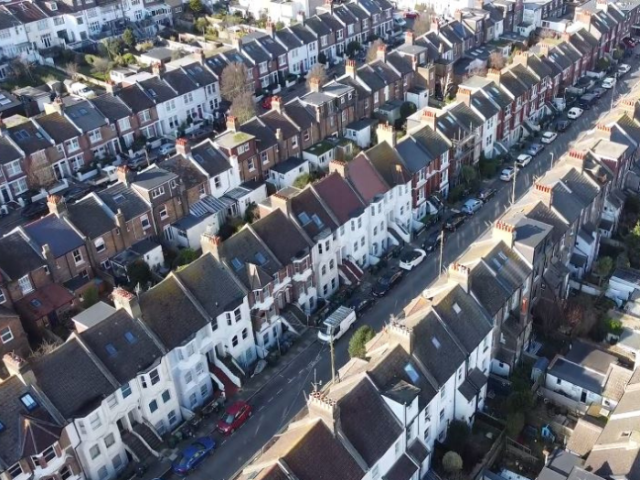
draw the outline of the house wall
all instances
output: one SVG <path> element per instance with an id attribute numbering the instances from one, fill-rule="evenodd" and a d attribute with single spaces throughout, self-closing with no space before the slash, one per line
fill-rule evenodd
<path id="1" fill-rule="evenodd" d="M 550 373 L 547 372 L 545 384 L 546 388 L 554 392 L 561 391 L 567 396 L 573 400 L 579 403 L 600 405 L 602 402 L 602 397 L 598 394 L 582 388 L 582 387 L 572 384 L 564 380 L 559 379 Z M 581 398 L 584 391 L 586 394 L 586 401 L 582 403 Z"/>

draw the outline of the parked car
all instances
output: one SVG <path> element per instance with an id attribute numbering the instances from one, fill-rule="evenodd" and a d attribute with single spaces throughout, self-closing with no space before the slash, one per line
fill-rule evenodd
<path id="1" fill-rule="evenodd" d="M 574 120 L 580 117 L 584 112 L 583 108 L 573 107 L 567 113 L 567 117 L 570 119 Z"/>
<path id="2" fill-rule="evenodd" d="M 404 270 L 399 269 L 387 273 L 378 279 L 378 280 L 372 289 L 372 294 L 376 297 L 381 297 L 385 295 L 402 279 Z"/>
<path id="3" fill-rule="evenodd" d="M 482 207 L 483 203 L 482 201 L 478 199 L 473 198 L 468 200 L 464 203 L 464 204 L 460 210 L 468 215 L 472 215 L 478 210 Z"/>
<path id="4" fill-rule="evenodd" d="M 454 231 L 462 225 L 466 219 L 467 215 L 461 212 L 453 215 L 445 222 L 444 228 L 449 231 Z"/>
<path id="5" fill-rule="evenodd" d="M 599 99 L 607 92 L 607 90 L 601 87 L 596 87 L 598 88 L 593 89 L 591 93 L 593 96 L 594 94 L 596 98 Z"/>
<path id="6" fill-rule="evenodd" d="M 541 142 L 545 144 L 551 144 L 557 138 L 558 134 L 556 132 L 548 131 L 547 131 L 542 134 L 541 138 Z"/>
<path id="7" fill-rule="evenodd" d="M 347 307 L 353 310 L 358 314 L 359 314 L 369 309 L 373 304 L 375 300 L 369 296 L 357 296 L 350 299 L 347 303 Z"/>
<path id="8" fill-rule="evenodd" d="M 532 156 L 527 154 L 520 154 L 516 159 L 515 163 L 519 168 L 523 168 L 527 166 L 531 161 L 532 160 Z"/>
<path id="9" fill-rule="evenodd" d="M 497 191 L 496 189 L 492 188 L 488 188 L 481 190 L 478 195 L 478 198 L 484 202 L 485 203 L 493 197 Z"/>
<path id="10" fill-rule="evenodd" d="M 515 172 L 513 167 L 510 167 L 503 169 L 499 178 L 503 181 L 507 181 L 507 182 L 512 180 Z"/>
<path id="11" fill-rule="evenodd" d="M 403 27 L 405 26 L 407 22 L 402 18 L 396 18 L 395 17 L 394 22 L 397 26 Z"/>
<path id="12" fill-rule="evenodd" d="M 628 64 L 619 64 L 617 68 L 617 72 L 619 75 L 623 75 L 629 72 L 631 68 Z"/>
<path id="13" fill-rule="evenodd" d="M 195 469 L 206 457 L 214 451 L 216 444 L 212 438 L 208 437 L 201 437 L 182 450 L 178 455 L 178 456 L 172 463 L 172 469 L 175 474 L 183 476 L 186 475 Z"/>
<path id="14" fill-rule="evenodd" d="M 272 100 L 272 96 L 266 96 L 263 98 L 262 105 L 261 103 L 262 107 L 263 108 L 267 110 L 271 109 Z"/>
<path id="15" fill-rule="evenodd" d="M 127 166 L 132 170 L 140 170 L 146 168 L 151 163 L 153 163 L 150 158 L 148 162 L 146 155 L 143 155 L 127 160 Z"/>
<path id="16" fill-rule="evenodd" d="M 608 77 L 604 79 L 601 85 L 602 88 L 607 89 L 612 89 L 615 85 L 616 81 L 615 78 L 611 77 Z"/>
<path id="17" fill-rule="evenodd" d="M 69 93 L 88 99 L 96 97 L 96 93 L 85 84 L 80 82 L 76 82 L 69 84 L 68 89 Z"/>
<path id="18" fill-rule="evenodd" d="M 578 101 L 578 106 L 583 109 L 585 110 L 589 110 L 596 102 L 598 98 L 596 95 L 590 93 L 581 96 Z"/>
<path id="19" fill-rule="evenodd" d="M 34 219 L 39 218 L 45 215 L 49 212 L 48 206 L 44 200 L 39 200 L 26 205 L 21 209 L 21 216 L 26 219 Z"/>
<path id="20" fill-rule="evenodd" d="M 161 145 L 158 151 L 160 155 L 166 156 L 169 155 L 176 153 L 176 147 L 175 143 L 166 143 L 162 145 Z"/>
<path id="21" fill-rule="evenodd" d="M 435 231 L 430 233 L 422 244 L 422 248 L 427 252 L 431 252 L 436 250 L 439 246 L 441 241 L 441 235 L 444 233 L 440 231 Z"/>
<path id="22" fill-rule="evenodd" d="M 406 252 L 401 255 L 399 267 L 405 270 L 410 271 L 421 263 L 426 257 L 426 252 L 421 249 L 415 249 Z"/>
<path id="23" fill-rule="evenodd" d="M 75 185 L 66 190 L 62 195 L 66 203 L 70 203 L 75 201 L 87 195 L 91 190 L 90 186 L 82 185 Z"/>
<path id="24" fill-rule="evenodd" d="M 559 132 L 563 132 L 567 130 L 570 126 L 571 122 L 567 120 L 558 120 L 555 124 L 554 126 L 556 131 Z"/>
<path id="25" fill-rule="evenodd" d="M 237 401 L 226 409 L 224 416 L 218 421 L 217 428 L 223 434 L 227 435 L 231 434 L 241 426 L 252 416 L 252 408 L 247 402 L 241 401 Z"/>
<path id="26" fill-rule="evenodd" d="M 536 156 L 545 148 L 543 144 L 538 143 L 534 143 L 529 146 L 525 152 L 525 153 L 534 157 Z"/>
<path id="27" fill-rule="evenodd" d="M 405 19 L 415 19 L 419 17 L 419 12 L 418 12 L 414 10 L 406 10 L 408 11 L 404 11 L 403 15 Z"/>

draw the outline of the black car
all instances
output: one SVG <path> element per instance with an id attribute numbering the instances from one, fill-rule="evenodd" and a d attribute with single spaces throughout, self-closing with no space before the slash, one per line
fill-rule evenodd
<path id="1" fill-rule="evenodd" d="M 497 190 L 493 188 L 486 188 L 479 192 L 478 197 L 478 199 L 483 200 L 481 201 L 486 202 L 489 200 L 496 194 Z"/>
<path id="2" fill-rule="evenodd" d="M 444 227 L 445 229 L 453 232 L 463 224 L 467 217 L 466 214 L 460 212 L 453 215 L 446 221 Z"/>
<path id="3" fill-rule="evenodd" d="M 375 300 L 371 297 L 367 296 L 362 296 L 360 297 L 356 297 L 351 299 L 347 304 L 348 307 L 356 312 L 357 315 L 369 309 L 373 304 Z"/>
<path id="4" fill-rule="evenodd" d="M 23 207 L 21 211 L 21 216 L 26 219 L 32 219 L 39 218 L 45 215 L 49 212 L 48 207 L 45 201 L 39 200 L 40 201 L 33 202 Z"/>
<path id="5" fill-rule="evenodd" d="M 66 203 L 70 203 L 83 197 L 87 195 L 91 191 L 90 187 L 83 185 L 78 185 L 70 188 L 65 191 L 62 195 Z"/>
<path id="6" fill-rule="evenodd" d="M 571 123 L 569 120 L 560 120 L 555 123 L 554 127 L 556 132 L 563 132 L 567 130 L 570 127 Z"/>
<path id="7" fill-rule="evenodd" d="M 422 244 L 422 248 L 427 252 L 433 252 L 439 247 L 441 239 L 441 234 L 445 233 L 437 230 L 430 233 Z"/>
<path id="8" fill-rule="evenodd" d="M 599 99 L 605 94 L 606 94 L 607 90 L 601 87 L 595 87 L 591 92 L 592 95 L 595 95 L 596 98 Z"/>
<path id="9" fill-rule="evenodd" d="M 376 297 L 381 297 L 385 295 L 402 279 L 403 275 L 403 271 L 399 269 L 394 271 L 387 273 L 378 279 L 378 280 L 372 289 L 372 294 Z"/>

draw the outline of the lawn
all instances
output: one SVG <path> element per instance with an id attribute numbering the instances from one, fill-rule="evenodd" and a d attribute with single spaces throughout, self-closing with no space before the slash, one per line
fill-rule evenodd
<path id="1" fill-rule="evenodd" d="M 0 86 L 6 90 L 11 91 L 16 88 L 21 88 L 29 86 L 38 86 L 43 84 L 52 79 L 60 81 L 64 81 L 67 77 L 64 73 L 57 69 L 45 66 L 36 66 L 31 70 L 30 75 L 25 75 L 18 77 L 13 77 L 6 81 L 1 82 Z"/>

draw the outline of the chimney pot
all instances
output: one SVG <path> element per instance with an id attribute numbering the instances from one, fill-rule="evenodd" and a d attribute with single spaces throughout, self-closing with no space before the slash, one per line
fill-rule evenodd
<path id="1" fill-rule="evenodd" d="M 187 156 L 190 152 L 190 147 L 189 143 L 187 139 L 181 137 L 176 140 L 176 153 L 179 155 Z"/>
<path id="2" fill-rule="evenodd" d="M 227 117 L 226 123 L 227 129 L 236 133 L 239 129 L 240 124 L 236 116 L 231 115 Z"/>

